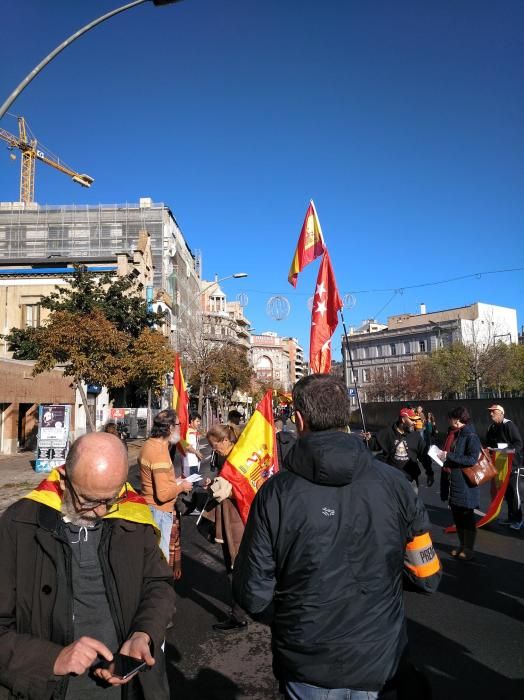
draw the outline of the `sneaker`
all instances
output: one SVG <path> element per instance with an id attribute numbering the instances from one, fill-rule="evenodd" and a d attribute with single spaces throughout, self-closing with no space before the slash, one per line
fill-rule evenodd
<path id="1" fill-rule="evenodd" d="M 195 509 L 188 514 L 191 516 L 197 516 L 201 515 L 201 511 L 195 508 Z"/>
<path id="2" fill-rule="evenodd" d="M 509 525 L 510 529 L 517 531 L 519 531 L 523 526 L 524 525 L 523 521 L 519 522 L 514 522 Z"/>
<path id="3" fill-rule="evenodd" d="M 498 519 L 500 520 L 497 521 L 499 525 L 504 526 L 510 526 L 512 523 L 512 521 L 508 519 L 502 520 Z"/>

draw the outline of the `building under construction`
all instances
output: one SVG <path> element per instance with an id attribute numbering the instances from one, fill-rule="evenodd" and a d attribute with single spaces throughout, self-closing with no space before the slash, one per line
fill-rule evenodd
<path id="1" fill-rule="evenodd" d="M 165 204 L 152 202 L 151 198 L 141 198 L 138 204 L 86 205 L 46 205 L 0 202 L 0 258 L 6 259 L 21 258 L 43 258 L 50 259 L 54 256 L 94 259 L 99 256 L 126 252 L 130 253 L 136 249 L 140 232 L 145 231 L 150 235 L 154 270 L 154 291 L 173 331 L 179 330 L 198 307 L 199 284 L 201 267 L 200 256 L 192 252 L 187 244 L 172 212 Z"/>

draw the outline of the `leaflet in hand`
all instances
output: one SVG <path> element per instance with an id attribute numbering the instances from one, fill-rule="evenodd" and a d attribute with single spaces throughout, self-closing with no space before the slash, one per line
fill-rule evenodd
<path id="1" fill-rule="evenodd" d="M 444 453 L 435 445 L 431 445 L 428 451 L 429 457 L 437 464 L 441 467 L 443 466 L 443 462 L 441 458 Z"/>
<path id="2" fill-rule="evenodd" d="M 184 477 L 177 479 L 177 483 L 182 483 L 183 481 L 187 481 L 191 483 L 194 483 L 199 481 L 203 478 L 200 474 L 196 473 L 194 473 L 187 477 Z"/>

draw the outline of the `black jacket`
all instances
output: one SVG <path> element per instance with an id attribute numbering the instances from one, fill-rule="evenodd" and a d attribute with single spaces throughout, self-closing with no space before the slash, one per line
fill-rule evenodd
<path id="1" fill-rule="evenodd" d="M 70 547 L 62 541 L 58 525 L 59 513 L 44 505 L 23 498 L 5 511 L 0 522 L 0 688 L 9 688 L 12 697 L 31 700 L 47 700 L 64 697 L 66 689 L 66 678 L 53 676 L 54 663 L 61 649 L 73 641 Z M 166 626 L 174 611 L 174 594 L 172 573 L 161 554 L 154 528 L 119 519 L 104 520 L 99 552 L 107 594 L 120 644 L 135 631 L 147 631 L 153 643 L 153 654 L 159 663 Z M 146 698 L 159 698 L 154 671 L 139 676 Z M 125 686 L 124 697 L 133 697 L 132 684 Z"/>
<path id="2" fill-rule="evenodd" d="M 419 432 L 415 430 L 401 435 L 396 429 L 396 423 L 391 426 L 385 428 L 372 436 L 368 444 L 369 448 L 373 451 L 378 451 L 376 458 L 392 466 L 396 466 L 394 459 L 396 444 L 402 438 L 406 440 L 409 458 L 403 470 L 410 481 L 416 480 L 420 474 L 419 462 L 422 464 L 427 476 L 433 476 L 433 471 L 431 461 L 427 453 L 427 446 L 423 437 Z"/>
<path id="3" fill-rule="evenodd" d="M 258 492 L 253 503 L 233 574 L 234 595 L 242 607 L 252 614 L 261 613 L 273 602 L 272 636 L 275 672 L 279 678 L 308 683 L 322 687 L 377 690 L 394 674 L 406 643 L 402 586 L 406 543 L 415 535 L 428 530 L 429 524 L 424 507 L 403 475 L 373 458 L 359 438 L 336 430 L 301 435 L 286 463 L 288 470 L 275 474 Z M 440 572 L 423 580 L 424 590 L 435 591 L 440 578 Z"/>
<path id="4" fill-rule="evenodd" d="M 488 447 L 496 448 L 499 443 L 507 443 L 510 448 L 515 450 L 512 465 L 512 469 L 514 470 L 522 465 L 523 455 L 522 457 L 523 447 L 523 441 L 519 431 L 515 424 L 510 419 L 505 419 L 501 424 L 492 423 L 487 432 L 486 443 Z"/>

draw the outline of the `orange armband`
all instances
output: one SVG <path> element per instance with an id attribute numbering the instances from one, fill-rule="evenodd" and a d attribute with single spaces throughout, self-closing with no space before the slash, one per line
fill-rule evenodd
<path id="1" fill-rule="evenodd" d="M 417 578 L 425 578 L 431 576 L 440 570 L 440 562 L 433 546 L 430 535 L 427 532 L 417 536 L 407 544 L 405 554 L 405 565 Z"/>

